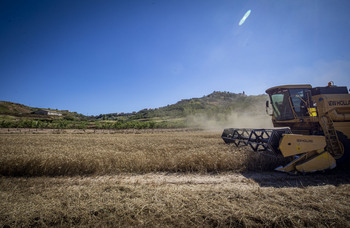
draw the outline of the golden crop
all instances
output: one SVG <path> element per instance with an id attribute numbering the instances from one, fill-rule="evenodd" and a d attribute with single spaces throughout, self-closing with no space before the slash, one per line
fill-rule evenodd
<path id="1" fill-rule="evenodd" d="M 0 174 L 6 176 L 43 176 L 105 174 L 115 174 L 129 172 L 137 173 L 158 172 L 214 172 L 270 169 L 279 165 L 270 158 L 263 157 L 251 152 L 246 148 L 242 149 L 224 144 L 218 133 L 202 132 L 187 132 L 160 132 L 140 134 L 4 134 L 0 135 Z"/>
<path id="2" fill-rule="evenodd" d="M 350 174 L 346 171 L 332 171 L 328 173 L 296 176 L 268 171 L 280 164 L 278 160 L 265 157 L 249 151 L 249 148 L 238 148 L 223 143 L 219 133 L 197 131 L 193 132 L 183 131 L 141 131 L 140 134 L 124 134 L 120 132 L 113 134 L 71 134 L 67 132 L 63 134 L 23 134 L 12 133 L 0 135 L 0 227 L 166 227 L 334 227 L 350 227 Z"/>

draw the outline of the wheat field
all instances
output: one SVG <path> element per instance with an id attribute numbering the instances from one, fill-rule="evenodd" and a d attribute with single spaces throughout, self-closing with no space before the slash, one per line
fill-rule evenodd
<path id="1" fill-rule="evenodd" d="M 248 147 L 238 148 L 223 143 L 218 132 L 188 131 L 141 131 L 139 132 L 113 132 L 113 134 L 46 134 L 22 133 L 0 134 L 0 227 L 236 227 L 350 227 L 350 176 L 348 172 L 335 170 L 324 173 L 294 176 L 270 171 L 282 161 L 261 156 L 250 151 Z"/>
<path id="2" fill-rule="evenodd" d="M 258 155 L 249 151 L 224 144 L 220 137 L 220 133 L 214 132 L 170 132 L 152 131 L 142 134 L 25 134 L 2 134 L 0 138 L 0 174 L 6 176 L 35 176 L 86 175 L 94 174 L 98 175 L 123 173 L 128 172 L 136 173 L 159 172 L 211 172 L 257 170 L 263 170 L 270 169 L 279 164 L 274 159 Z"/>

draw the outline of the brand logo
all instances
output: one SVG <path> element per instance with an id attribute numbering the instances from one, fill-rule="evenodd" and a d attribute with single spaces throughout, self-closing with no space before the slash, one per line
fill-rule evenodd
<path id="1" fill-rule="evenodd" d="M 311 140 L 301 139 L 297 139 L 297 142 L 309 143 L 313 143 L 313 140 L 309 139 Z"/>
<path id="2" fill-rule="evenodd" d="M 338 101 L 328 101 L 329 106 L 343 106 L 350 105 L 350 100 L 342 100 Z"/>

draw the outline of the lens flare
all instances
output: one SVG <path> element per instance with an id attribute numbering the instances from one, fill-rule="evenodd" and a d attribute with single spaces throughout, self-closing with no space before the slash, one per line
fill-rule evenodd
<path id="1" fill-rule="evenodd" d="M 239 24 L 239 26 L 243 25 L 243 24 L 250 14 L 251 12 L 251 10 L 248 10 L 240 21 Z"/>

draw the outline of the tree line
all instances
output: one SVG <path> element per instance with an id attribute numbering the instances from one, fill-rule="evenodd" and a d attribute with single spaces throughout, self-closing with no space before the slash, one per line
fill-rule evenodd
<path id="1" fill-rule="evenodd" d="M 160 122 L 150 121 L 80 121 L 58 120 L 53 120 L 49 121 L 45 120 L 22 120 L 17 121 L 13 120 L 4 120 L 0 121 L 0 128 L 23 128 L 58 129 L 143 129 L 166 128 L 182 128 L 186 127 L 186 123 L 183 121 L 170 122 L 164 121 Z"/>

